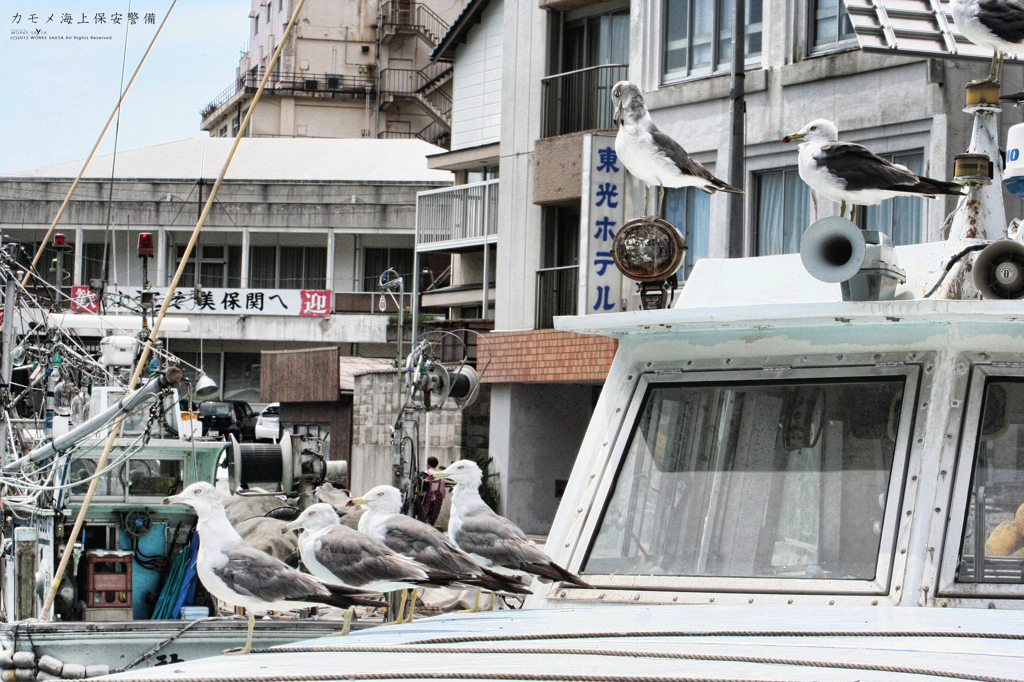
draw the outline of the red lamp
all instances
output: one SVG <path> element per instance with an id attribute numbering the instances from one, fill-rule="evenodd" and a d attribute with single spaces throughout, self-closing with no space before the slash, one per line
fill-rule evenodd
<path id="1" fill-rule="evenodd" d="M 153 236 L 152 233 L 141 233 L 139 237 L 137 254 L 141 257 L 150 257 L 154 256 Z"/>

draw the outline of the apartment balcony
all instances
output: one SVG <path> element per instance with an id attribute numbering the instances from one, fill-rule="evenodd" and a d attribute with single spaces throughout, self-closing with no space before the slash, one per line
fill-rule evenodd
<path id="1" fill-rule="evenodd" d="M 417 193 L 417 230 L 416 251 L 440 251 L 453 253 L 478 250 L 497 241 L 499 181 L 498 179 Z"/>
<path id="2" fill-rule="evenodd" d="M 330 74 L 312 74 L 305 72 L 281 72 L 276 70 L 271 73 L 266 90 L 270 93 L 277 92 L 315 97 L 367 97 L 376 94 L 375 79 L 369 75 L 363 76 L 354 76 Z M 206 105 L 200 112 L 204 122 L 223 107 L 246 94 L 255 94 L 266 72 L 265 68 L 257 68 L 246 72 Z"/>
<path id="3" fill-rule="evenodd" d="M 542 80 L 542 137 L 546 138 L 591 130 L 609 129 L 614 127 L 614 113 L 610 93 L 615 83 L 627 78 L 628 64 L 612 64 L 590 67 L 547 77 Z"/>
<path id="4" fill-rule="evenodd" d="M 577 311 L 579 265 L 566 266 L 542 269 L 537 271 L 535 318 L 535 329 L 552 329 L 554 316 L 576 315 Z"/>

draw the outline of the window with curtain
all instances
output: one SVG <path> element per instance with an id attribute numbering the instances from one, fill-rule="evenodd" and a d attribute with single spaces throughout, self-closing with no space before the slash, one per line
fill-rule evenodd
<path id="1" fill-rule="evenodd" d="M 727 70 L 731 62 L 731 45 L 733 4 L 731 0 L 665 0 L 664 78 L 669 81 L 695 76 L 707 75 Z M 752 0 L 746 4 L 746 35 L 745 54 L 747 58 L 760 56 L 762 49 L 762 0 Z"/>
<path id="2" fill-rule="evenodd" d="M 394 269 L 405 281 L 407 291 L 411 291 L 413 264 L 413 250 L 397 248 L 364 248 L 363 291 L 375 292 L 379 291 L 379 279 L 381 274 L 390 268 Z"/>
<path id="3" fill-rule="evenodd" d="M 878 205 L 861 207 L 858 211 L 863 213 L 863 228 L 870 230 L 876 230 L 887 234 L 896 246 L 920 243 L 924 240 L 923 227 L 923 207 L 926 200 L 918 196 L 908 195 L 886 200 Z M 913 172 L 919 174 L 923 173 L 924 155 L 922 151 L 880 155 L 893 163 L 905 166 Z"/>
<path id="4" fill-rule="evenodd" d="M 678 229 L 684 236 L 688 247 L 683 265 L 679 274 L 680 281 L 688 278 L 696 261 L 709 256 L 710 214 L 710 195 L 693 187 L 687 188 L 666 188 L 664 218 Z"/>
<path id="5" fill-rule="evenodd" d="M 326 289 L 326 247 L 298 247 L 252 246 L 250 250 L 249 288 L 308 289 Z"/>
<path id="6" fill-rule="evenodd" d="M 200 276 L 200 286 L 208 288 L 228 288 L 240 286 L 241 260 L 241 246 L 197 245 L 191 253 L 179 285 L 183 287 L 195 287 L 196 262 L 199 262 Z M 167 274 L 167 280 L 169 284 L 177 267 L 185 253 L 186 245 L 175 245 L 170 247 L 172 254 L 173 269 L 169 268 Z"/>
<path id="7" fill-rule="evenodd" d="M 853 41 L 855 34 L 844 0 L 810 0 L 809 12 L 810 16 L 811 44 L 814 50 L 834 48 L 847 41 Z"/>
<path id="8" fill-rule="evenodd" d="M 757 256 L 798 253 L 801 236 L 810 223 L 810 189 L 800 178 L 796 168 L 759 173 L 755 176 L 757 235 Z"/>
<path id="9" fill-rule="evenodd" d="M 566 22 L 563 29 L 563 48 L 562 73 L 589 67 L 608 64 L 626 64 L 629 60 L 629 9 L 623 10 Z"/>
<path id="10" fill-rule="evenodd" d="M 101 243 L 85 244 L 84 247 L 82 265 L 82 283 L 87 285 L 93 280 L 99 280 L 103 279 L 104 273 L 104 255 L 105 245 Z M 110 261 L 109 245 L 107 245 L 106 261 Z"/>

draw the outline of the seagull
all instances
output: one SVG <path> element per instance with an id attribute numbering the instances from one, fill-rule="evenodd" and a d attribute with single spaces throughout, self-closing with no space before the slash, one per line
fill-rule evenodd
<path id="1" fill-rule="evenodd" d="M 951 11 L 956 28 L 971 42 L 981 47 L 988 47 L 994 51 L 989 75 L 984 79 L 972 81 L 973 84 L 999 81 L 1005 53 L 1017 54 L 1024 51 L 1024 4 L 1015 0 L 951 0 Z"/>
<path id="2" fill-rule="evenodd" d="M 817 119 L 807 124 L 800 131 L 783 137 L 783 144 L 799 140 L 799 175 L 814 191 L 833 201 L 841 203 L 841 218 L 845 215 L 847 202 L 851 205 L 850 221 L 855 219 L 857 205 L 876 205 L 889 198 L 914 194 L 934 198 L 939 194 L 962 195 L 962 186 L 955 183 L 918 176 L 903 165 L 894 164 L 876 155 L 862 145 L 838 141 L 838 130 L 832 122 L 824 119 Z"/>
<path id="3" fill-rule="evenodd" d="M 515 576 L 536 575 L 544 582 L 559 581 L 586 588 L 593 587 L 576 575 L 556 564 L 512 522 L 492 511 L 478 494 L 482 480 L 482 471 L 472 460 L 459 460 L 442 471 L 431 474 L 433 479 L 452 479 L 456 484 L 453 494 L 448 536 L 458 547 L 480 564 L 502 574 Z"/>
<path id="4" fill-rule="evenodd" d="M 395 552 L 379 541 L 355 529 L 341 525 L 338 515 L 330 504 L 319 503 L 310 506 L 296 519 L 282 528 L 282 534 L 298 528 L 305 529 L 299 539 L 299 551 L 303 563 L 312 574 L 326 583 L 365 591 L 388 592 L 425 587 L 445 587 L 456 581 L 459 576 L 432 569 Z"/>
<path id="5" fill-rule="evenodd" d="M 477 587 L 476 603 L 478 607 L 480 589 L 519 594 L 533 594 L 516 580 L 486 568 L 456 546 L 449 538 L 432 526 L 399 513 L 402 506 L 401 492 L 392 485 L 380 485 L 358 498 L 354 499 L 350 503 L 365 505 L 369 509 L 359 518 L 359 531 L 382 542 L 391 549 L 434 569 L 460 575 L 459 583 Z"/>
<path id="6" fill-rule="evenodd" d="M 612 87 L 611 96 L 616 111 L 615 120 L 621 123 L 615 141 L 616 154 L 630 173 L 646 184 L 646 190 L 644 214 L 647 214 L 651 184 L 661 187 L 657 215 L 661 216 L 665 187 L 676 188 L 694 186 L 710 194 L 720 191 L 743 194 L 743 190 L 731 186 L 715 177 L 701 164 L 693 160 L 677 142 L 657 128 L 651 117 L 639 88 L 629 81 L 620 81 Z"/>
<path id="7" fill-rule="evenodd" d="M 246 544 L 228 521 L 223 505 L 215 488 L 207 482 L 196 482 L 179 493 L 163 500 L 163 504 L 187 504 L 197 512 L 200 541 L 196 568 L 198 576 L 206 590 L 219 599 L 235 606 L 246 607 L 248 614 L 248 631 L 244 648 L 225 650 L 225 654 L 245 654 L 250 652 L 256 611 L 301 609 L 323 604 L 344 608 L 356 605 L 383 606 L 382 602 L 361 590 L 327 584 L 291 568 L 281 561 Z"/>

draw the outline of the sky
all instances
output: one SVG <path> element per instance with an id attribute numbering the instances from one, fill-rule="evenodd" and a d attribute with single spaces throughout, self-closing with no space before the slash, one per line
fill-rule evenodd
<path id="1" fill-rule="evenodd" d="M 117 101 L 127 32 L 124 84 L 129 80 L 173 0 L 55 0 L 0 0 L 0 132 L 0 174 L 87 157 Z M 120 151 L 208 134 L 200 130 L 200 110 L 232 83 L 241 50 L 248 39 L 250 0 L 179 0 L 122 105 L 117 145 Z M 111 153 L 114 145 L 113 123 L 96 154 Z M 46 38 L 24 39 L 39 30 Z M 139 15 L 134 25 L 129 24 L 129 12 Z M 146 14 L 153 14 L 153 23 L 146 23 Z M 115 14 L 120 15 L 120 24 L 113 23 Z M 105 22 L 97 23 L 98 13 Z"/>

